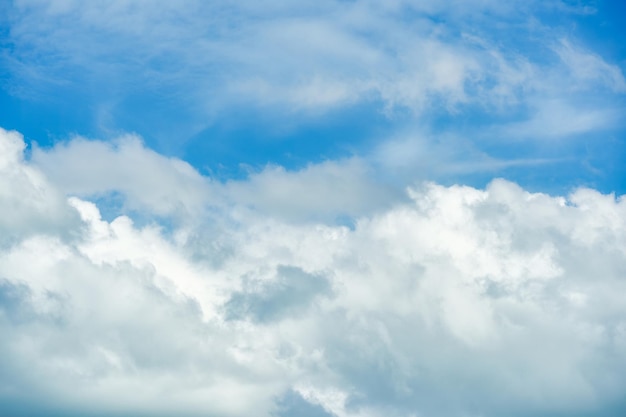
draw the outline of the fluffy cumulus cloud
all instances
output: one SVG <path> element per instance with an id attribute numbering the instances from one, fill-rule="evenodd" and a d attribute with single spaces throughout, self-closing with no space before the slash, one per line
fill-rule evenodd
<path id="1" fill-rule="evenodd" d="M 24 157 L 24 139 L 16 132 L 0 131 L 0 402 L 4 414 L 19 416 L 57 415 L 310 416 L 314 417 L 620 415 L 626 411 L 626 304 L 626 202 L 620 197 L 580 188 L 565 198 L 528 192 L 513 183 L 495 179 L 484 189 L 423 183 L 409 187 L 403 197 L 390 193 L 387 203 L 370 210 L 366 192 L 346 190 L 336 184 L 337 165 L 321 164 L 296 172 L 273 169 L 257 177 L 216 185 L 181 161 L 162 157 L 128 138 L 111 147 L 77 138 L 59 148 Z M 299 215 L 270 208 L 287 197 L 281 192 L 265 194 L 262 203 L 251 203 L 250 189 L 278 184 L 296 201 L 311 188 L 324 191 L 328 204 L 306 204 L 326 214 L 334 198 L 355 200 L 344 215 L 352 217 L 351 224 L 311 212 Z M 125 201 L 117 218 L 103 218 L 100 210 L 114 191 Z M 170 174 L 159 192 L 144 182 L 153 168 Z M 126 204 L 140 205 L 155 216 L 136 223 Z M 96 152 L 109 166 L 79 165 L 85 151 Z M 93 170 L 112 169 L 111 175 L 90 180 Z M 182 213 L 189 221 L 167 221 L 182 214 L 175 207 L 195 207 Z M 380 187 L 362 176 L 362 186 Z"/>
<path id="2" fill-rule="evenodd" d="M 117 139 L 112 143 L 97 141 L 89 141 L 79 137 L 69 142 L 59 144 L 47 152 L 35 147 L 33 154 L 33 161 L 66 194 L 102 197 L 115 193 L 122 193 L 125 198 L 125 209 L 138 211 L 148 209 L 157 215 L 171 215 L 175 213 L 196 213 L 210 196 L 209 185 L 190 165 L 178 159 L 168 158 L 147 149 L 138 136 L 128 135 Z"/>
<path id="3" fill-rule="evenodd" d="M 595 184 L 604 191 L 616 188 L 609 178 L 620 172 L 626 81 L 616 47 L 598 48 L 586 25 L 610 29 L 591 6 L 567 0 L 452 0 L 204 2 L 82 1 L 15 0 L 0 7 L 3 122 L 44 143 L 27 142 L 19 132 L 0 129 L 0 414 L 19 417 L 60 416 L 458 417 L 607 416 L 626 415 L 626 199 L 582 187 L 562 196 L 533 192 L 512 181 L 494 179 L 480 187 L 448 185 L 505 169 L 526 186 L 545 174 L 538 190 L 564 189 L 576 183 Z M 245 176 L 206 176 L 223 165 L 227 173 L 238 163 L 250 164 Z M 51 124 L 49 141 L 38 137 L 36 126 Z M 97 141 L 76 135 L 61 141 L 71 131 L 109 138 Z M 171 156 L 185 154 L 194 165 Z"/>

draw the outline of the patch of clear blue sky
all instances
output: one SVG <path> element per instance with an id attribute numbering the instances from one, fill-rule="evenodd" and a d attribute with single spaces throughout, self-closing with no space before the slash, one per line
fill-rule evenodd
<path id="1" fill-rule="evenodd" d="M 457 182 L 480 186 L 497 176 L 508 178 L 536 191 L 565 192 L 576 186 L 590 186 L 605 192 L 626 193 L 626 122 L 610 129 L 548 140 L 502 140 L 485 134 L 491 125 L 517 120 L 527 110 L 522 106 L 497 115 L 477 104 L 459 108 L 452 111 L 435 105 L 415 120 L 409 112 L 399 111 L 391 115 L 383 113 L 383 105 L 377 98 L 316 113 L 297 113 L 285 108 L 248 103 L 230 104 L 215 116 L 202 120 L 190 102 L 171 85 L 160 88 L 141 86 L 142 74 L 128 74 L 128 79 L 108 79 L 97 73 L 77 73 L 71 83 L 23 82 L 19 73 L 34 62 L 21 62 L 23 69 L 13 60 L 17 55 L 27 60 L 30 54 L 14 50 L 22 46 L 11 43 L 9 21 L 1 19 L 0 42 L 2 49 L 0 73 L 0 126 L 22 132 L 29 143 L 36 142 L 45 148 L 76 134 L 92 138 L 109 139 L 123 132 L 135 132 L 143 137 L 147 145 L 159 152 L 185 159 L 201 172 L 223 180 L 244 177 L 249 169 L 257 170 L 267 164 L 276 164 L 295 169 L 323 160 L 366 154 L 380 141 L 407 126 L 418 125 L 434 135 L 443 134 L 465 135 L 480 151 L 502 160 L 518 159 L 523 160 L 544 159 L 550 162 L 446 175 L 433 179 L 448 183 Z M 602 0 L 586 3 L 597 11 L 592 14 L 569 14 L 546 9 L 541 16 L 543 23 L 557 27 L 566 35 L 575 37 L 589 49 L 624 70 L 626 66 L 626 3 L 619 1 Z M 523 54 L 534 54 L 533 59 L 554 59 L 541 50 L 531 51 L 537 45 L 516 34 L 514 29 L 492 25 L 492 37 Z M 607 102 L 623 111 L 626 106 L 625 99 L 598 95 L 588 99 Z M 44 55 L 32 55 L 40 68 L 53 63 Z M 585 100 L 585 96 L 572 96 L 573 100 Z M 437 18 L 441 24 L 446 24 L 445 17 Z"/>

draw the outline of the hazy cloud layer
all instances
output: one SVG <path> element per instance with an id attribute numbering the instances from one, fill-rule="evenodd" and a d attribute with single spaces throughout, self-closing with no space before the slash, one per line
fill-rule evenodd
<path id="1" fill-rule="evenodd" d="M 123 1 L 107 2 L 20 0 L 7 7 L 7 44 L 11 45 L 1 57 L 15 95 L 28 97 L 59 88 L 82 96 L 96 108 L 93 116 L 102 131 L 117 130 L 126 110 L 143 114 L 128 103 L 145 106 L 160 114 L 174 113 L 185 121 L 177 125 L 176 135 L 192 136 L 230 110 L 248 106 L 265 115 L 274 112 L 311 116 L 360 103 L 373 103 L 389 115 L 406 111 L 418 115 L 434 111 L 455 114 L 467 110 L 518 117 L 532 124 L 543 123 L 543 100 L 569 100 L 570 106 L 588 108 L 591 94 L 605 110 L 622 108 L 614 98 L 626 90 L 626 82 L 619 66 L 606 60 L 578 41 L 569 29 L 554 23 L 559 16 L 572 17 L 594 13 L 591 7 L 558 0 L 521 2 L 467 1 L 393 1 L 385 2 L 324 0 L 313 4 L 274 0 L 259 5 L 252 2 L 212 2 L 192 1 L 161 3 Z M 159 126 L 163 124 L 152 114 L 150 118 Z M 586 129 L 596 126 L 590 121 Z"/>
<path id="2" fill-rule="evenodd" d="M 62 191 L 108 199 L 108 204 L 138 213 L 145 207 L 160 216 L 191 213 L 195 217 L 208 205 L 239 204 L 296 221 L 315 215 L 320 222 L 352 215 L 370 215 L 400 197 L 398 190 L 417 179 L 484 186 L 493 176 L 506 176 L 531 189 L 562 193 L 581 184 L 624 193 L 622 164 L 626 83 L 619 42 L 602 37 L 618 38 L 609 3 L 566 1 L 421 0 L 292 2 L 283 0 L 222 2 L 190 0 L 167 2 L 127 1 L 23 0 L 8 2 L 0 12 L 0 55 L 2 124 L 24 132 L 28 143 L 40 142 L 33 158 Z M 226 185 L 205 180 L 190 168 L 223 174 Z M 76 139 L 63 145 L 70 132 L 111 141 L 104 143 Z M 158 154 L 146 152 L 138 137 L 124 132 L 139 132 Z M 305 181 L 312 191 L 309 195 L 290 198 Z M 248 182 L 226 180 L 245 176 L 247 168 L 253 174 Z M 135 166 L 143 166 L 153 174 L 144 176 Z M 126 195 L 114 202 L 112 191 Z M 170 192 L 187 196 L 173 201 Z M 122 167 L 118 170 L 107 169 L 112 162 Z M 100 207 L 108 219 L 109 207 Z"/>
<path id="3" fill-rule="evenodd" d="M 426 183 L 409 186 L 404 197 L 393 197 L 375 210 L 353 209 L 351 226 L 314 212 L 328 210 L 321 202 L 299 215 L 266 209 L 279 194 L 265 193 L 261 207 L 223 189 L 246 190 L 257 178 L 216 185 L 179 160 L 163 157 L 126 139 L 112 146 L 76 139 L 57 150 L 23 159 L 24 141 L 17 132 L 0 131 L 0 289 L 0 401 L 14 416 L 61 415 L 372 416 L 451 416 L 620 415 L 626 409 L 626 304 L 626 204 L 622 198 L 582 188 L 565 197 L 531 193 L 510 182 L 495 179 L 484 189 Z M 321 163 L 296 173 L 275 169 L 268 174 L 276 184 L 290 184 L 294 200 L 313 186 L 330 206 L 344 191 Z M 100 192 L 99 205 L 106 205 L 108 192 L 119 192 L 125 202 L 157 216 L 140 224 L 123 215 L 107 221 L 87 195 Z M 91 177 L 89 169 L 80 167 L 72 155 L 87 148 L 112 175 Z M 160 191 L 144 181 L 154 169 L 169 177 Z M 68 187 L 67 175 L 81 175 L 81 180 Z M 195 207 L 182 215 L 171 207 Z M 356 193 L 354 198 L 367 199 L 367 193 Z"/>

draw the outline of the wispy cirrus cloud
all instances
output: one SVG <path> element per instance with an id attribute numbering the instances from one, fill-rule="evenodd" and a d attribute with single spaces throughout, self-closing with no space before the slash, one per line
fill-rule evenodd
<path id="1" fill-rule="evenodd" d="M 211 4 L 192 2 L 153 5 L 141 2 L 92 3 L 23 1 L 10 8 L 10 29 L 8 41 L 15 46 L 7 55 L 10 62 L 17 62 L 65 83 L 100 82 L 122 98 L 157 86 L 174 100 L 205 112 L 233 101 L 272 103 L 306 109 L 323 109 L 366 101 L 382 101 L 384 106 L 421 110 L 434 104 L 450 106 L 478 99 L 486 100 L 495 93 L 507 91 L 523 96 L 520 87 L 541 84 L 547 66 L 543 57 L 551 50 L 544 45 L 557 44 L 556 52 L 570 70 L 569 80 L 603 79 L 619 89 L 624 81 L 619 69 L 605 62 L 599 56 L 579 53 L 558 31 L 545 26 L 529 27 L 524 21 L 551 7 L 535 8 L 519 4 L 504 6 L 490 2 L 439 4 L 432 3 L 396 2 L 384 6 L 371 2 L 323 2 L 315 6 L 273 2 L 260 7 L 246 3 L 230 4 Z M 499 32 L 526 31 L 528 45 L 510 50 L 506 38 L 496 38 Z M 22 82 L 38 82 L 25 73 Z M 487 16 L 496 16 L 496 26 Z M 529 48 L 539 48 L 538 52 L 530 54 Z M 542 39 L 533 42 L 533 33 Z M 478 88 L 483 93 L 475 97 Z"/>
<path id="2" fill-rule="evenodd" d="M 470 176 L 487 168 L 504 175 L 511 172 L 507 167 L 581 156 L 581 138 L 591 138 L 603 144 L 612 133 L 621 131 L 625 85 L 622 68 L 595 51 L 562 22 L 593 16 L 593 8 L 560 2 L 412 2 L 326 1 L 313 5 L 274 1 L 265 4 L 188 2 L 161 4 L 117 1 L 108 3 L 21 1 L 8 6 L 2 58 L 11 94 L 33 103 L 40 101 L 65 109 L 53 119 L 67 120 L 80 109 L 82 125 L 94 126 L 89 135 L 114 138 L 127 131 L 137 131 L 147 138 L 148 145 L 171 155 L 187 155 L 196 167 L 214 164 L 197 157 L 197 147 L 208 155 L 227 155 L 241 147 L 239 136 L 278 149 L 270 158 L 259 157 L 257 151 L 236 151 L 230 168 L 246 162 L 259 171 L 268 163 L 278 166 L 288 163 L 288 155 L 303 153 L 298 169 L 306 166 L 310 159 L 358 158 L 385 160 L 399 145 L 398 137 L 408 137 L 404 144 L 420 143 L 430 151 L 422 153 L 417 146 L 388 166 L 412 165 L 406 172 L 419 173 L 420 178 L 439 177 L 440 167 L 453 165 Z M 347 130 L 339 135 L 314 130 L 317 126 L 335 123 L 340 119 Z M 534 144 L 563 138 L 561 156 Z M 364 133 L 356 127 L 378 117 L 386 120 Z M 512 157 L 521 142 L 529 142 L 525 154 Z M 528 182 L 523 170 L 519 170 L 518 181 Z M 616 176 L 615 170 L 600 171 L 603 176 Z M 359 116 L 345 115 L 353 109 Z M 565 186 L 581 184 L 576 179 Z M 443 161 L 429 159 L 435 154 Z"/>

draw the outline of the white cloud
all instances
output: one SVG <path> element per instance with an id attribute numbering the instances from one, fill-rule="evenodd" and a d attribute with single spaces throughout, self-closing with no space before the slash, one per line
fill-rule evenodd
<path id="1" fill-rule="evenodd" d="M 588 133 L 607 131 L 619 124 L 621 111 L 615 108 L 600 108 L 582 103 L 550 99 L 537 100 L 536 107 L 530 110 L 530 116 L 524 121 L 501 125 L 493 130 L 499 135 L 507 138 L 520 139 L 547 140 L 557 138 L 569 138 Z"/>
<path id="2" fill-rule="evenodd" d="M 0 129 L 0 245 L 12 238 L 35 232 L 40 233 L 47 231 L 58 233 L 76 218 L 65 205 L 63 195 L 49 185 L 48 180 L 37 170 L 24 160 L 23 153 L 25 146 L 22 135 L 16 132 Z"/>
<path id="3" fill-rule="evenodd" d="M 381 102 L 384 109 L 409 109 L 417 113 L 440 106 L 450 110 L 463 103 L 502 105 L 504 95 L 509 100 L 524 100 L 527 89 L 533 90 L 537 83 L 546 86 L 545 73 L 557 72 L 555 79 L 563 81 L 560 93 L 569 91 L 568 84 L 582 88 L 581 80 L 598 81 L 619 92 L 624 91 L 624 80 L 619 68 L 606 62 L 599 56 L 576 50 L 568 40 L 560 41 L 556 31 L 539 22 L 536 28 L 522 24 L 542 11 L 561 5 L 559 1 L 544 3 L 537 9 L 537 3 L 478 1 L 423 2 L 403 1 L 385 3 L 328 1 L 306 4 L 279 1 L 265 2 L 262 8 L 249 2 L 223 4 L 189 1 L 182 8 L 178 3 L 156 4 L 121 1 L 102 3 L 71 1 L 61 2 L 37 1 L 20 1 L 10 9 L 11 39 L 17 47 L 6 63 L 15 66 L 13 76 L 24 84 L 39 85 L 50 77 L 57 82 L 70 83 L 83 78 L 97 80 L 107 86 L 107 103 L 113 103 L 140 89 L 167 91 L 179 99 L 184 96 L 182 105 L 196 114 L 194 120 L 202 120 L 231 105 L 277 105 L 280 110 L 317 112 L 361 102 Z M 534 36 L 542 39 L 530 46 L 538 54 L 517 52 L 498 33 L 528 31 L 527 42 Z M 549 49 L 552 43 L 567 69 L 545 64 L 541 58 Z M 501 16 L 497 27 L 484 16 Z M 447 24 L 437 22 L 443 15 Z"/>
<path id="4" fill-rule="evenodd" d="M 494 173 L 510 168 L 522 166 L 530 168 L 561 161 L 554 158 L 497 158 L 481 150 L 475 143 L 463 136 L 460 136 L 462 132 L 436 135 L 431 132 L 426 132 L 421 129 L 415 129 L 402 132 L 395 136 L 382 141 L 373 150 L 368 157 L 372 165 L 376 167 L 385 175 L 402 179 L 402 181 L 410 181 L 416 178 L 424 179 L 428 178 L 447 179 L 463 174 Z M 530 128 L 526 124 L 524 129 L 504 129 L 497 133 L 509 139 L 530 134 Z M 545 127 L 538 123 L 536 128 Z"/>
<path id="5" fill-rule="evenodd" d="M 388 117 L 376 142 L 355 128 L 360 120 L 343 120 L 348 134 L 310 146 L 331 154 L 347 147 L 401 178 L 427 177 L 442 180 L 468 173 L 474 174 L 546 163 L 559 157 L 545 147 L 527 146 L 524 158 L 507 158 L 521 142 L 592 137 L 601 142 L 605 134 L 621 129 L 626 83 L 620 66 L 584 46 L 584 40 L 568 35 L 552 19 L 555 11 L 569 21 L 577 13 L 592 13 L 588 6 L 559 1 L 538 2 L 456 1 L 326 1 L 297 3 L 274 0 L 260 5 L 249 2 L 218 3 L 194 1 L 162 3 L 118 1 L 106 2 L 23 0 L 8 7 L 9 40 L 14 47 L 1 57 L 15 95 L 47 94 L 51 97 L 79 96 L 82 109 L 92 108 L 92 128 L 106 134 L 126 129 L 142 130 L 161 149 L 183 150 L 188 140 L 204 149 L 220 152 L 236 144 L 218 143 L 220 127 L 230 125 L 249 133 L 270 120 L 273 132 L 286 132 L 281 149 L 298 146 L 291 140 L 314 125 L 300 123 L 304 119 L 330 127 L 346 114 L 330 112 L 351 108 L 369 117 L 379 111 Z M 113 189 L 125 194 L 126 208 L 166 215 L 177 212 L 180 218 L 224 201 L 302 220 L 305 207 L 314 207 L 316 220 L 364 214 L 378 208 L 376 201 L 398 198 L 396 189 L 368 184 L 371 174 L 352 160 L 297 171 L 303 182 L 309 171 L 324 170 L 325 182 L 335 175 L 338 189 L 349 182 L 360 184 L 335 198 L 291 198 L 296 177 L 270 166 L 247 182 L 220 186 L 194 174 L 181 162 L 142 153 L 143 146 L 128 137 L 113 145 L 75 141 L 65 149 L 61 144 L 51 151 L 35 151 L 34 161 L 64 191 L 91 198 Z M 115 159 L 128 160 L 142 154 L 135 167 L 103 173 L 102 167 Z M 90 161 L 88 166 L 73 154 L 100 152 L 104 162 Z M 576 154 L 582 148 L 562 142 L 563 155 Z M 610 176 L 608 167 L 594 172 Z M 243 152 L 242 159 L 255 159 Z M 306 182 L 314 190 L 315 181 Z"/>
<path id="6" fill-rule="evenodd" d="M 101 219 L 97 205 L 83 199 L 48 198 L 70 189 L 60 170 L 48 178 L 22 157 L 23 141 L 16 132 L 1 132 L 2 178 L 21 178 L 18 188 L 2 181 L 2 207 L 15 200 L 29 221 L 0 223 L 15 236 L 0 248 L 0 369 L 0 400 L 8 406 L 41 416 L 58 409 L 65 415 L 115 414 L 261 416 L 294 414 L 307 400 L 315 413 L 338 416 L 483 415 L 550 413 L 612 415 L 624 406 L 626 309 L 623 302 L 626 247 L 626 200 L 583 188 L 565 198 L 527 192 L 513 183 L 497 179 L 484 189 L 426 184 L 409 187 L 406 198 L 358 215 L 353 228 L 309 221 L 292 221 L 299 210 L 328 210 L 327 206 L 292 205 L 284 214 L 255 203 L 242 210 L 228 196 L 211 210 L 189 211 L 193 226 L 137 226 L 125 215 L 110 221 Z M 172 161 L 139 147 L 132 151 L 77 140 L 51 152 L 79 175 L 85 168 L 83 190 L 91 190 L 89 167 L 81 168 L 75 158 L 85 158 L 85 153 L 61 153 L 89 145 L 92 159 L 115 165 L 128 181 L 94 182 L 93 189 L 118 190 L 165 215 L 161 200 L 146 193 L 154 186 L 140 178 L 152 169 L 179 174 L 168 187 L 190 190 L 207 180 Z M 335 183 L 338 166 L 330 162 L 299 172 L 269 171 L 229 187 L 243 194 L 258 186 L 256 202 L 276 186 L 294 194 L 298 183 L 339 202 L 352 192 Z M 75 213 L 60 227 L 55 213 Z M 45 153 L 38 153 L 37 162 L 45 164 Z M 146 170 L 137 169 L 138 160 L 150 168 Z M 291 395 L 302 401 L 281 401 Z"/>
<path id="7" fill-rule="evenodd" d="M 187 163 L 175 158 L 167 158 L 146 148 L 138 137 L 129 135 L 120 137 L 113 143 L 76 138 L 66 143 L 59 143 L 53 149 L 45 150 L 36 147 L 33 151 L 32 162 L 48 176 L 66 194 L 95 197 L 102 196 L 115 191 L 125 195 L 128 209 L 147 210 L 159 215 L 186 214 L 196 214 L 212 198 L 209 181 L 201 176 Z"/>
<path id="8" fill-rule="evenodd" d="M 244 179 L 221 183 L 201 175 L 185 162 L 150 151 L 133 135 L 109 143 L 76 138 L 48 149 L 35 148 L 25 160 L 23 137 L 0 129 L 0 360 L 0 403 L 32 415 L 107 414 L 265 416 L 299 415 L 298 406 L 323 416 L 420 416 L 568 414 L 619 415 L 626 407 L 626 308 L 623 303 L 626 248 L 626 200 L 583 188 L 564 198 L 527 192 L 513 183 L 496 179 L 484 189 L 426 183 L 398 191 L 397 178 L 378 178 L 371 170 L 413 178 L 423 173 L 445 175 L 544 162 L 539 159 L 499 160 L 481 152 L 480 137 L 406 133 L 376 144 L 371 155 L 312 164 L 292 172 L 272 164 Z M 319 114 L 338 107 L 375 102 L 392 118 L 408 110 L 411 121 L 435 108 L 453 114 L 472 104 L 507 119 L 519 110 L 527 118 L 509 125 L 490 119 L 486 134 L 516 139 L 572 137 L 617 126 L 622 112 L 612 100 L 626 90 L 621 68 L 538 22 L 527 2 L 470 1 L 312 2 L 166 3 L 21 0 L 8 9 L 12 50 L 1 57 L 13 78 L 12 93 L 29 95 L 47 86 L 90 85 L 107 91 L 96 105 L 102 125 L 115 131 L 116 103 L 154 88 L 190 113 L 195 129 L 224 108 L 250 105 L 282 112 Z M 121 202 L 114 220 L 100 213 Z M 507 34 L 528 43 L 511 48 Z M 570 9 L 557 0 L 541 7 Z M 498 16 L 498 31 L 483 18 Z"/>
<path id="9" fill-rule="evenodd" d="M 300 170 L 289 172 L 279 166 L 269 166 L 260 172 L 251 175 L 247 181 L 229 181 L 223 188 L 223 193 L 234 203 L 246 205 L 257 211 L 285 219 L 301 220 L 305 219 L 328 220 L 342 216 L 353 217 L 387 207 L 403 197 L 396 188 L 373 179 L 374 175 L 366 161 L 356 158 L 340 161 L 328 161 L 317 164 L 312 164 Z"/>
<path id="10" fill-rule="evenodd" d="M 327 161 L 290 172 L 279 166 L 269 165 L 258 171 L 249 173 L 247 180 L 217 182 L 201 175 L 185 162 L 176 158 L 167 158 L 145 147 L 137 136 L 122 136 L 111 143 L 88 140 L 78 137 L 49 149 L 35 148 L 32 153 L 32 164 L 46 174 L 63 193 L 88 198 L 115 200 L 115 194 L 121 194 L 121 209 L 161 216 L 174 216 L 178 221 L 189 222 L 208 209 L 233 205 L 243 209 L 249 208 L 257 212 L 295 221 L 318 220 L 335 220 L 341 217 L 353 217 L 387 207 L 402 197 L 402 192 L 395 187 L 373 179 L 374 173 L 366 161 L 356 157 L 338 161 Z"/>
<path id="11" fill-rule="evenodd" d="M 601 57 L 593 53 L 575 48 L 568 39 L 562 39 L 558 45 L 554 48 L 556 52 L 573 76 L 573 82 L 570 88 L 575 89 L 579 89 L 584 88 L 585 84 L 599 85 L 618 93 L 622 93 L 626 92 L 626 81 L 620 68 L 616 65 L 609 64 Z"/>

